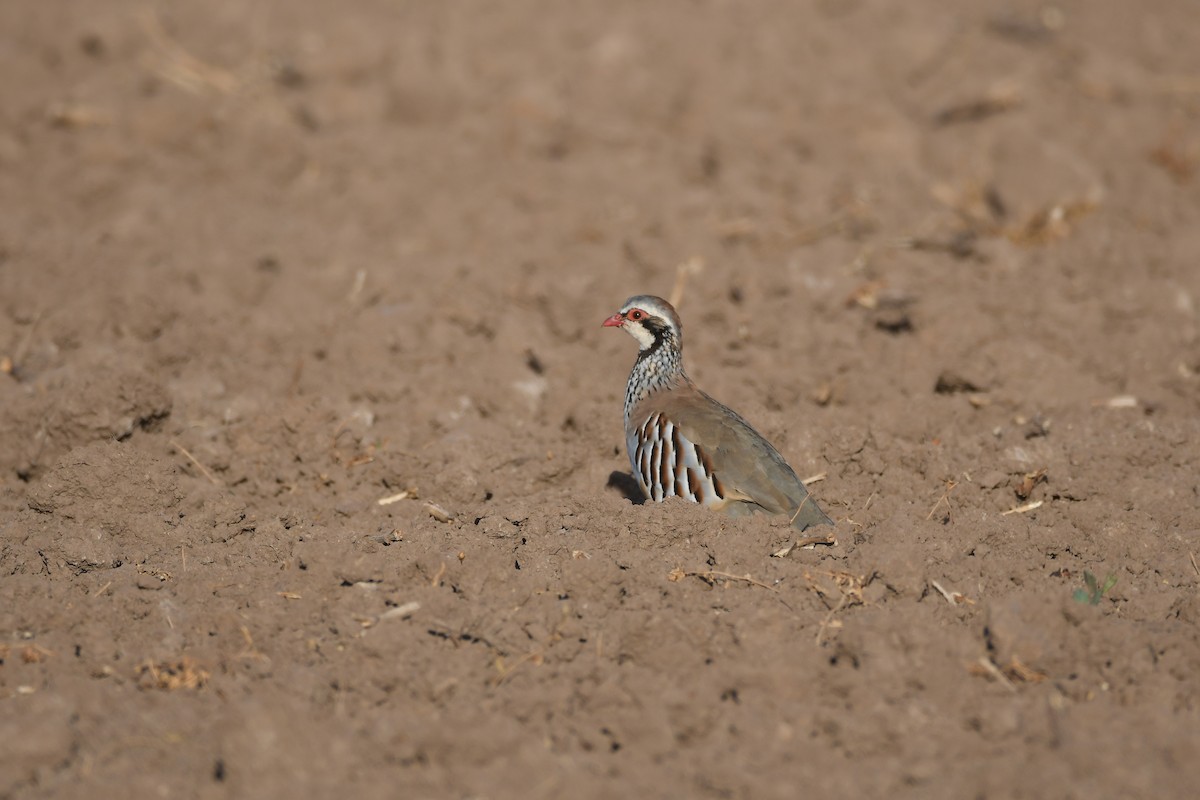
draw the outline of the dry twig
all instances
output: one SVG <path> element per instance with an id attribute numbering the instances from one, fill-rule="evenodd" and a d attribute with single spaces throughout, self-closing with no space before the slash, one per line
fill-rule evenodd
<path id="1" fill-rule="evenodd" d="M 174 439 L 170 439 L 168 443 L 189 459 L 202 473 L 211 483 L 218 486 L 222 485 L 221 481 L 189 451 Z"/>
<path id="2" fill-rule="evenodd" d="M 837 613 L 850 606 L 863 604 L 865 600 L 863 590 L 875 575 L 859 576 L 843 571 L 814 570 L 805 573 L 803 577 L 808 584 L 808 588 L 815 592 L 829 610 L 819 627 L 816 639 L 818 645 L 822 644 L 827 630 L 841 627 L 840 621 L 835 619 Z M 814 575 L 831 579 L 839 596 L 837 602 L 831 605 L 830 600 L 833 593 L 815 579 Z"/>
<path id="3" fill-rule="evenodd" d="M 958 482 L 948 478 L 945 483 L 946 487 L 943 493 L 935 503 L 931 509 L 927 516 L 927 520 L 931 519 L 941 505 L 945 503 L 947 510 L 947 519 L 951 518 L 953 508 L 949 498 L 950 493 L 957 487 Z"/>
<path id="4" fill-rule="evenodd" d="M 677 568 L 668 573 L 668 581 L 677 582 L 686 577 L 696 577 L 711 585 L 715 585 L 719 580 L 730 581 L 741 581 L 767 589 L 773 592 L 777 591 L 774 587 L 753 578 L 749 575 L 740 576 L 725 572 L 713 570 L 701 571 L 684 571 Z"/>

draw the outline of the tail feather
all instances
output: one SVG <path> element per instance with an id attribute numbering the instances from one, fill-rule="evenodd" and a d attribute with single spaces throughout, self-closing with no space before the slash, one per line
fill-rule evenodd
<path id="1" fill-rule="evenodd" d="M 832 519 L 821 510 L 810 494 L 806 494 L 803 500 L 791 517 L 792 526 L 802 532 L 811 527 L 819 525 L 834 525 Z"/>

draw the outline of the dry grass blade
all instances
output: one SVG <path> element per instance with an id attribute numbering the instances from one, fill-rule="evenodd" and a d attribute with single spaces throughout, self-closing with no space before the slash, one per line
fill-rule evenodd
<path id="1" fill-rule="evenodd" d="M 1072 230 L 1072 223 L 1096 210 L 1097 203 L 1089 198 L 1065 203 L 1059 203 L 1034 213 L 1022 224 L 1004 231 L 1007 238 L 1014 243 L 1025 246 L 1046 245 L 1067 238 Z"/>
<path id="2" fill-rule="evenodd" d="M 835 592 L 840 597 L 848 597 L 853 605 L 862 604 L 864 600 L 863 590 L 871 581 L 874 575 L 855 575 L 848 572 L 837 570 L 812 570 L 805 572 L 803 577 L 811 589 L 824 599 L 832 597 Z M 834 587 L 833 591 L 818 582 L 817 578 L 832 580 Z"/>
<path id="3" fill-rule="evenodd" d="M 503 655 L 497 655 L 493 664 L 499 674 L 491 680 L 493 687 L 499 686 L 513 674 L 522 664 L 529 663 L 540 667 L 544 662 L 544 654 L 540 651 L 534 651 L 518 657 L 515 662 L 510 665 L 506 664 Z"/>
<path id="4" fill-rule="evenodd" d="M 377 504 L 381 506 L 389 505 L 405 499 L 416 499 L 418 491 L 414 488 L 409 488 L 398 493 L 383 497 L 377 500 Z"/>
<path id="5" fill-rule="evenodd" d="M 1011 679 L 1029 683 L 1035 683 L 1043 681 L 1047 679 L 1047 675 L 1023 663 L 1015 654 L 1011 659 L 1009 665 L 1004 671 Z"/>
<path id="6" fill-rule="evenodd" d="M 1041 500 L 1037 500 L 1008 510 L 1001 513 L 1002 516 L 1008 516 L 1006 515 L 1027 513 L 1041 507 L 1045 502 Z"/>
<path id="7" fill-rule="evenodd" d="M 946 521 L 952 517 L 953 507 L 949 498 L 950 493 L 957 487 L 958 482 L 948 478 L 945 483 L 946 487 L 942 494 L 932 507 L 926 518 L 928 520 L 932 518 L 940 506 L 944 503 L 946 507 Z"/>
<path id="8" fill-rule="evenodd" d="M 1140 404 L 1137 397 L 1130 395 L 1120 395 L 1103 400 L 1094 401 L 1092 405 L 1095 407 L 1104 407 L 1114 409 L 1130 409 L 1137 408 Z"/>
<path id="9" fill-rule="evenodd" d="M 1016 687 L 1005 673 L 987 657 L 980 657 L 977 662 L 972 663 L 968 668 L 971 673 L 993 678 L 1011 692 L 1017 692 Z"/>
<path id="10" fill-rule="evenodd" d="M 740 576 L 725 572 L 713 570 L 699 571 L 682 571 L 677 568 L 667 575 L 669 580 L 677 582 L 684 577 L 696 577 L 713 586 L 722 581 L 739 581 L 758 586 L 776 592 L 776 588 L 751 577 L 749 574 Z"/>
<path id="11" fill-rule="evenodd" d="M 162 77 L 189 91 L 197 93 L 206 89 L 229 94 L 239 89 L 241 82 L 233 73 L 206 63 L 191 54 L 167 32 L 155 10 L 149 9 L 141 15 L 142 28 L 160 54 L 160 61 L 156 69 Z"/>
<path id="12" fill-rule="evenodd" d="M 238 655 L 238 659 L 243 659 L 260 662 L 270 661 L 268 657 L 258 650 L 255 644 L 249 628 L 243 625 L 239 629 L 244 641 L 244 646 L 242 650 Z"/>
<path id="13" fill-rule="evenodd" d="M 873 579 L 874 574 L 861 576 L 842 571 L 813 570 L 803 574 L 808 586 L 828 607 L 828 612 L 820 624 L 816 638 L 816 645 L 822 645 L 827 630 L 841 628 L 841 622 L 835 619 L 837 613 L 851 606 L 864 604 L 864 588 Z M 822 583 L 817 579 L 832 580 L 832 587 Z M 837 602 L 830 604 L 835 593 L 838 597 Z"/>
<path id="14" fill-rule="evenodd" d="M 703 260 L 697 256 L 693 256 L 686 261 L 677 265 L 674 285 L 668 299 L 672 306 L 679 307 L 682 302 L 687 282 L 690 277 L 698 275 L 702 272 L 704 265 Z"/>
<path id="15" fill-rule="evenodd" d="M 380 621 L 396 619 L 406 619 L 410 617 L 420 609 L 420 603 L 415 601 L 410 601 L 399 606 L 393 607 L 382 613 L 379 617 Z"/>
<path id="16" fill-rule="evenodd" d="M 172 438 L 168 443 L 191 461 L 202 473 L 209 481 L 219 486 L 223 483 L 189 451 Z"/>
<path id="17" fill-rule="evenodd" d="M 0 370 L 15 377 L 20 379 L 20 368 L 31 345 L 37 328 L 44 315 L 44 310 L 39 309 L 32 319 L 28 329 L 15 349 L 11 357 L 4 357 L 0 366 Z"/>
<path id="18" fill-rule="evenodd" d="M 934 124 L 941 126 L 979 121 L 1018 107 L 1022 101 L 1019 91 L 1014 86 L 1002 86 L 991 91 L 984 97 L 947 107 L 934 115 Z"/>
<path id="19" fill-rule="evenodd" d="M 802 502 L 798 505 L 796 510 L 790 518 L 789 523 L 793 525 L 806 505 L 815 504 L 815 502 L 811 495 L 807 495 Z"/>

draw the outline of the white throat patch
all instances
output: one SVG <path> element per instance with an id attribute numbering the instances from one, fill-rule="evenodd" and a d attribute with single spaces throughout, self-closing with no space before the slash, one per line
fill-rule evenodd
<path id="1" fill-rule="evenodd" d="M 655 343 L 655 336 L 646 328 L 638 322 L 626 321 L 621 327 L 638 342 L 640 351 L 646 351 Z"/>

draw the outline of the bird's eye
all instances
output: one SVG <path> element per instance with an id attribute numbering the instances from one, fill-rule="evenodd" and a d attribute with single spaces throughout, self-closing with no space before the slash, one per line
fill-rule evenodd
<path id="1" fill-rule="evenodd" d="M 632 320 L 640 320 L 643 316 L 643 311 L 636 309 L 629 312 L 629 318 Z"/>

